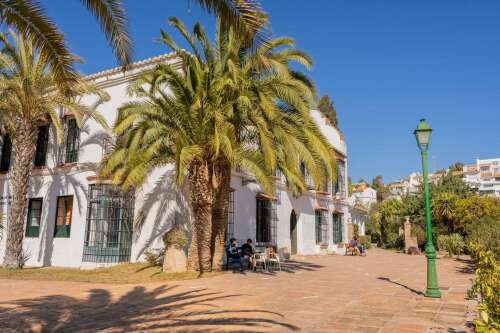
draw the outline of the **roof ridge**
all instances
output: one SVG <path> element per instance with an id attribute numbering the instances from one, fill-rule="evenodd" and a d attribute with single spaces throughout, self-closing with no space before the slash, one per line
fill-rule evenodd
<path id="1" fill-rule="evenodd" d="M 165 53 L 136 61 L 128 65 L 128 68 L 124 71 L 130 71 L 130 70 L 142 67 L 158 62 L 177 57 L 178 56 L 176 51 L 171 51 L 173 52 Z M 124 72 L 123 66 L 118 66 L 111 68 L 100 71 L 90 74 L 84 76 L 84 80 L 94 80 L 101 77 L 115 74 L 120 72 Z M 184 48 L 180 50 L 185 52 Z"/>

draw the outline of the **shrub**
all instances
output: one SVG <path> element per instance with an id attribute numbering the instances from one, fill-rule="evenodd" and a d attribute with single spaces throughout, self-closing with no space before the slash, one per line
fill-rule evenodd
<path id="1" fill-rule="evenodd" d="M 357 224 L 353 224 L 353 228 L 354 236 L 356 236 L 358 238 L 360 237 L 359 232 L 359 226 Z"/>
<path id="2" fill-rule="evenodd" d="M 477 244 L 482 248 L 486 250 L 491 250 L 496 256 L 496 260 L 500 260 L 500 220 L 496 220 L 490 217 L 485 217 L 475 223 L 468 224 L 466 231 L 468 235 L 467 237 L 468 243 L 472 243 Z M 474 255 L 474 251 L 471 251 L 471 255 L 475 256 Z"/>
<path id="3" fill-rule="evenodd" d="M 163 261 L 163 257 L 164 249 L 148 249 L 148 250 L 144 252 L 145 258 L 147 263 L 151 266 L 161 266 Z"/>
<path id="4" fill-rule="evenodd" d="M 360 240 L 365 249 L 370 249 L 371 247 L 371 237 L 370 235 L 366 235 L 364 236 L 360 236 Z"/>
<path id="5" fill-rule="evenodd" d="M 404 237 L 392 232 L 391 232 L 387 234 L 387 240 L 385 246 L 388 248 L 404 249 Z"/>
<path id="6" fill-rule="evenodd" d="M 477 333 L 498 333 L 500 330 L 500 297 L 497 296 L 500 295 L 500 266 L 496 259 L 495 255 L 491 250 L 487 250 L 477 243 L 471 242 L 468 245 L 469 249 L 475 254 L 476 262 L 476 277 L 471 288 L 468 292 L 468 297 L 477 299 L 479 303 L 478 310 L 479 314 L 479 318 L 474 321 Z"/>
<path id="7" fill-rule="evenodd" d="M 171 248 L 169 247 L 174 247 L 178 249 L 182 249 L 187 243 L 188 239 L 187 238 L 186 232 L 181 228 L 178 226 L 176 226 L 172 228 L 163 236 L 163 240 L 166 249 Z"/>
<path id="8" fill-rule="evenodd" d="M 445 235 L 439 235 L 437 241 L 438 239 L 438 247 L 440 250 L 444 250 L 448 252 L 448 256 L 451 257 L 456 254 L 460 254 L 463 250 L 465 246 L 465 244 L 462 236 L 459 234 L 453 233 L 455 234 Z"/>

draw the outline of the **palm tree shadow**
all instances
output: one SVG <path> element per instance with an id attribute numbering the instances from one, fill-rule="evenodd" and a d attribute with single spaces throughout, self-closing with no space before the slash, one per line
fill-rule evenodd
<path id="1" fill-rule="evenodd" d="M 142 331 L 207 333 L 226 332 L 264 332 L 277 327 L 285 331 L 299 331 L 298 327 L 286 323 L 280 313 L 256 309 L 226 309 L 216 305 L 216 301 L 225 301 L 241 295 L 232 295 L 200 289 L 175 293 L 175 287 L 162 286 L 148 291 L 143 287 L 135 287 L 117 300 L 113 300 L 109 291 L 104 289 L 91 289 L 86 299 L 82 299 L 64 295 L 53 295 L 29 299 L 17 300 L 0 303 L 0 332 L 94 332 L 108 330 L 114 332 L 123 332 Z"/>
<path id="2" fill-rule="evenodd" d="M 412 288 L 398 282 L 394 281 L 387 277 L 378 277 L 377 279 L 391 283 L 402 287 L 410 291 L 415 294 L 423 296 L 425 295 L 423 292 Z"/>

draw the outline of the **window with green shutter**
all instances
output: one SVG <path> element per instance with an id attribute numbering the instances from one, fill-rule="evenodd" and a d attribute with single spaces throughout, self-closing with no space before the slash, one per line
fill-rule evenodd
<path id="1" fill-rule="evenodd" d="M 41 219 L 43 199 L 41 198 L 33 198 L 29 200 L 28 207 L 27 222 L 26 233 L 26 237 L 38 237 L 41 223 Z"/>
<path id="2" fill-rule="evenodd" d="M 54 233 L 54 237 L 66 237 L 66 238 L 70 237 L 70 232 L 72 217 L 73 200 L 73 196 L 59 196 L 57 200 L 56 220 Z"/>
<path id="3" fill-rule="evenodd" d="M 77 163 L 78 159 L 79 139 L 80 131 L 74 118 L 66 118 L 66 133 L 65 150 L 64 163 Z"/>
<path id="4" fill-rule="evenodd" d="M 341 243 L 342 241 L 342 214 L 334 213 L 332 216 L 332 228 L 333 234 L 332 232 L 333 243 Z"/>
<path id="5" fill-rule="evenodd" d="M 12 143 L 9 135 L 8 134 L 3 137 L 3 138 L 0 161 L 0 172 L 6 172 L 8 171 L 10 167 L 11 155 L 12 147 Z"/>
<path id="6" fill-rule="evenodd" d="M 42 167 L 46 165 L 46 159 L 48 142 L 49 132 L 49 125 L 43 125 L 45 126 L 40 126 L 38 129 L 38 134 L 34 159 L 34 166 L 37 167 Z"/>

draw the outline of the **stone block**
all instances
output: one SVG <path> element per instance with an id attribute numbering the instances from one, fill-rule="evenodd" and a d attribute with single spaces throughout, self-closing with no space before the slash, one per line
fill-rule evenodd
<path id="1" fill-rule="evenodd" d="M 181 249 L 178 249 L 174 247 L 171 247 L 166 250 L 164 258 L 163 267 L 163 272 L 185 272 L 187 268 L 187 260 L 185 252 Z"/>

